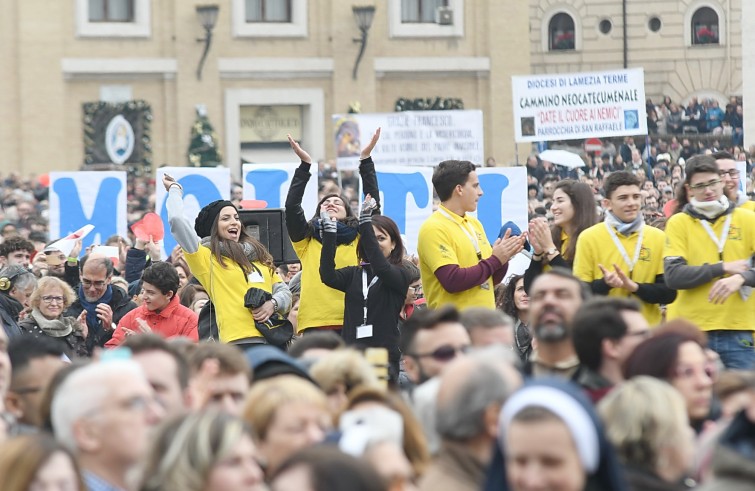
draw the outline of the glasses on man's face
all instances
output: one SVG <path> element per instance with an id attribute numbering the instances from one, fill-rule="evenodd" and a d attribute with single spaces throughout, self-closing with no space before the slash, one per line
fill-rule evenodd
<path id="1" fill-rule="evenodd" d="M 81 278 L 81 282 L 84 287 L 87 288 L 95 287 L 96 288 L 101 288 L 105 286 L 107 282 L 107 280 L 92 281 L 88 279 L 84 278 Z"/>
<path id="2" fill-rule="evenodd" d="M 710 181 L 706 183 L 699 183 L 694 185 L 690 185 L 690 188 L 695 191 L 700 191 L 705 189 L 708 188 L 712 189 L 719 185 L 722 181 L 719 179 L 711 181 Z"/>
<path id="3" fill-rule="evenodd" d="M 410 296 L 414 296 L 416 298 L 422 298 L 423 294 L 423 289 L 421 284 L 416 286 L 411 286 L 408 288 L 408 292 Z"/>
<path id="4" fill-rule="evenodd" d="M 728 175 L 730 179 L 731 178 L 738 178 L 741 172 L 737 169 L 731 169 L 729 170 L 721 170 L 720 169 L 719 174 L 722 178 Z"/>
<path id="5" fill-rule="evenodd" d="M 45 304 L 50 304 L 57 303 L 61 304 L 64 303 L 64 297 L 60 296 L 42 296 L 41 299 Z"/>
<path id="6" fill-rule="evenodd" d="M 418 353 L 410 356 L 421 358 L 430 357 L 439 362 L 447 362 L 455 358 L 460 353 L 466 353 L 469 349 L 469 345 L 465 345 L 460 347 L 456 347 L 449 345 L 444 345 L 429 353 L 420 354 Z"/>

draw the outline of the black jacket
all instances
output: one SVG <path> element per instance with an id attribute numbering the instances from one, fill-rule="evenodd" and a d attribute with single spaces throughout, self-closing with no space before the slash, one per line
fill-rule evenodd
<path id="1" fill-rule="evenodd" d="M 0 292 L 0 319 L 2 321 L 7 337 L 10 339 L 21 334 L 21 330 L 18 325 L 18 317 L 23 308 L 22 304 L 13 298 L 6 294 Z"/>
<path id="2" fill-rule="evenodd" d="M 342 336 L 347 345 L 358 345 L 366 347 L 383 347 L 388 350 L 390 362 L 394 376 L 398 373 L 398 365 L 400 357 L 399 344 L 400 333 L 398 328 L 400 311 L 404 304 L 410 282 L 409 273 L 402 267 L 389 263 L 380 249 L 371 222 L 367 222 L 359 226 L 360 242 L 369 263 L 362 266 L 350 266 L 335 270 L 336 234 L 323 232 L 323 248 L 321 256 L 320 273 L 323 283 L 332 288 L 345 292 L 344 321 Z M 367 323 L 373 326 L 371 337 L 357 339 L 357 327 L 364 323 L 363 271 L 367 272 L 367 284 L 372 283 L 374 276 L 378 278 L 373 286 L 368 290 L 367 303 Z"/>
<path id="3" fill-rule="evenodd" d="M 116 286 L 112 287 L 113 293 L 112 298 L 109 304 L 113 312 L 113 323 L 117 325 L 121 318 L 137 306 L 123 290 Z M 90 331 L 87 340 L 87 349 L 90 356 L 96 346 L 103 347 L 108 340 L 112 337 L 113 331 L 109 329 L 97 329 L 93 331 L 90 327 Z M 64 313 L 65 316 L 77 318 L 84 309 L 78 298 Z"/>
<path id="4" fill-rule="evenodd" d="M 71 359 L 86 357 L 88 356 L 88 352 L 86 344 L 86 339 L 82 337 L 81 332 L 74 330 L 69 335 L 62 337 L 54 337 L 46 334 L 38 328 L 38 324 L 34 318 L 30 315 L 18 323 L 24 335 L 30 335 L 36 338 L 43 336 L 53 341 L 50 342 L 57 344 L 64 353 Z M 69 318 L 66 322 L 75 326 L 77 319 Z"/>

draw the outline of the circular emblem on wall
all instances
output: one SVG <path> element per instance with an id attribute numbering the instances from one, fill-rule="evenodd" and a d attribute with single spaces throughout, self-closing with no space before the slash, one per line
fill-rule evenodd
<path id="1" fill-rule="evenodd" d="M 107 153 L 113 163 L 122 164 L 127 161 L 133 152 L 135 143 L 135 138 L 133 129 L 130 123 L 121 115 L 116 115 L 108 124 L 105 135 L 105 145 Z"/>

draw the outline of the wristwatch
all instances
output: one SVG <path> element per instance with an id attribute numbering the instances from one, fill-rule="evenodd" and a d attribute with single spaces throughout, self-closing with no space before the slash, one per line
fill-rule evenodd
<path id="1" fill-rule="evenodd" d="M 271 298 L 271 301 L 273 305 L 274 311 L 274 313 L 277 313 L 278 311 L 278 304 L 276 300 L 277 299 Z"/>
<path id="2" fill-rule="evenodd" d="M 556 254 L 559 252 L 557 248 L 554 247 L 549 249 L 544 253 L 549 256 Z"/>

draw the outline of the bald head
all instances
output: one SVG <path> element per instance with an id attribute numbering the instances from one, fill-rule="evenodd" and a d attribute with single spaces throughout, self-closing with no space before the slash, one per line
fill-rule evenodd
<path id="1" fill-rule="evenodd" d="M 497 414 L 508 395 L 521 385 L 521 377 L 515 368 L 516 358 L 512 351 L 499 346 L 492 346 L 476 352 L 472 357 L 460 358 L 452 362 L 444 372 L 441 379 L 437 400 L 437 417 L 436 428 L 441 437 L 446 440 L 466 442 L 480 438 L 493 440 L 496 434 Z"/>

